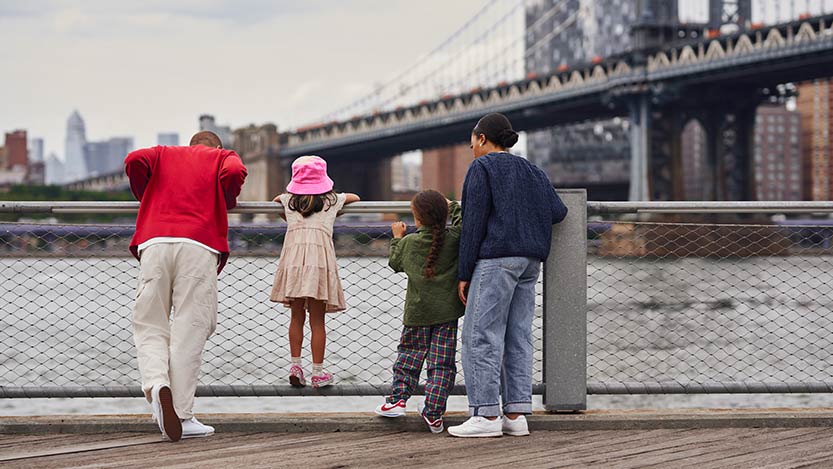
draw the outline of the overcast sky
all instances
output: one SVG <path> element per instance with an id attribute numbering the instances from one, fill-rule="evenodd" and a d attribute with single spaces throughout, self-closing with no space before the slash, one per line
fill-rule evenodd
<path id="1" fill-rule="evenodd" d="M 398 74 L 440 43 L 490 2 L 484 0 L 146 0 L 129 2 L 108 0 L 0 0 L 0 131 L 25 128 L 31 137 L 44 137 L 47 153 L 54 151 L 63 157 L 66 120 L 74 108 L 85 118 L 88 141 L 116 136 L 133 136 L 137 146 L 155 145 L 157 131 L 176 131 L 185 142 L 196 129 L 199 114 L 214 114 L 219 122 L 233 127 L 272 122 L 283 128 L 309 123 L 374 90 L 374 85 Z M 774 18 L 775 13 L 790 4 L 785 0 L 759 0 L 752 16 Z M 705 0 L 682 0 L 681 17 L 695 19 L 706 14 Z M 833 0 L 791 0 L 797 7 L 832 8 Z M 503 7 L 520 0 L 498 0 Z"/>
<path id="2" fill-rule="evenodd" d="M 45 138 L 46 150 L 63 156 L 66 120 L 74 108 L 85 118 L 88 141 L 117 136 L 135 136 L 137 147 L 155 144 L 157 131 L 176 131 L 184 141 L 196 130 L 198 114 L 214 113 L 219 123 L 238 127 L 253 123 L 275 122 L 280 127 L 311 121 L 373 89 L 373 84 L 407 67 L 414 59 L 442 41 L 485 4 L 486 0 L 245 0 L 145 0 L 138 2 L 99 0 L 0 0 L 0 132 L 23 127 L 32 136 Z"/>

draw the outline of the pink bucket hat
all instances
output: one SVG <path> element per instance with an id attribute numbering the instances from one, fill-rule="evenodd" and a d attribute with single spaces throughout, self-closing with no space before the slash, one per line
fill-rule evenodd
<path id="1" fill-rule="evenodd" d="M 303 156 L 296 159 L 292 165 L 292 179 L 287 188 L 287 192 L 298 195 L 315 195 L 327 193 L 332 190 L 334 184 L 327 174 L 327 166 L 326 161 L 317 156 Z"/>

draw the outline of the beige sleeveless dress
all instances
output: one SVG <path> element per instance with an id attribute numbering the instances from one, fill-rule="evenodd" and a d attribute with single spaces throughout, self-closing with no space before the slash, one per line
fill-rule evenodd
<path id="1" fill-rule="evenodd" d="M 334 222 L 338 211 L 344 206 L 346 194 L 338 194 L 336 204 L 322 211 L 305 218 L 299 213 L 288 209 L 290 194 L 284 194 L 280 196 L 280 203 L 285 207 L 288 226 L 277 269 L 270 297 L 271 301 L 283 303 L 287 308 L 293 299 L 313 299 L 326 301 L 326 312 L 338 312 L 346 309 L 344 295 L 338 272 L 332 236 Z"/>

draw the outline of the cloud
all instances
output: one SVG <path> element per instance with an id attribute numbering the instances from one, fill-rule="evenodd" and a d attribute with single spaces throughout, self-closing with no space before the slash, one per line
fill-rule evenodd
<path id="1" fill-rule="evenodd" d="M 15 0 L 0 0 L 0 20 L 25 18 L 42 19 L 49 19 L 61 26 L 80 24 L 88 26 L 114 21 L 129 24 L 138 19 L 140 23 L 147 17 L 164 17 L 174 22 L 186 20 L 209 21 L 234 24 L 238 26 L 247 26 L 269 21 L 278 17 L 289 17 L 322 9 L 342 8 L 339 3 L 316 0 L 293 1 L 287 0 L 249 0 L 245 2 L 228 0 L 147 0 L 140 2 L 115 2 L 108 0 L 87 0 L 83 2 L 59 0 L 37 0 L 24 2 Z"/>

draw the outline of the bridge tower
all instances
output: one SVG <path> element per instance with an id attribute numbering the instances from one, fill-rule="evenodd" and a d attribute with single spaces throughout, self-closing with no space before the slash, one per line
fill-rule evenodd
<path id="1" fill-rule="evenodd" d="M 721 26 L 728 24 L 735 24 L 741 27 L 744 27 L 751 22 L 752 8 L 752 0 L 709 0 L 709 28 L 715 30 L 719 30 Z"/>
<path id="2" fill-rule="evenodd" d="M 627 101 L 631 122 L 630 132 L 631 150 L 630 200 L 684 200 L 682 150 L 682 134 L 686 124 L 692 120 L 698 120 L 706 132 L 706 151 L 704 193 L 708 200 L 754 200 L 753 155 L 755 112 L 763 97 L 759 91 L 739 83 L 735 86 L 705 87 L 692 88 L 685 85 L 650 87 L 634 91 Z M 661 9 L 663 2 L 640 0 L 640 23 L 634 27 L 635 41 L 645 50 L 661 47 L 666 41 L 675 40 L 668 33 L 675 28 L 676 14 L 673 8 Z M 710 0 L 710 15 L 708 29 L 718 31 L 726 24 L 736 24 L 741 28 L 747 27 L 751 17 L 751 0 Z"/>

